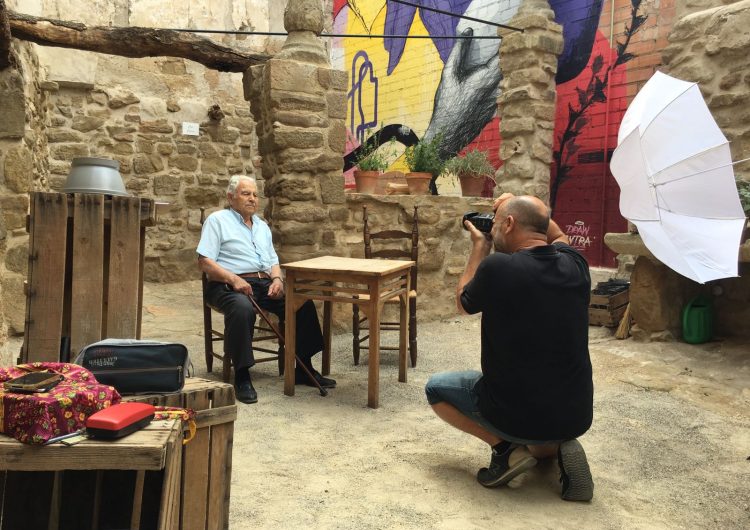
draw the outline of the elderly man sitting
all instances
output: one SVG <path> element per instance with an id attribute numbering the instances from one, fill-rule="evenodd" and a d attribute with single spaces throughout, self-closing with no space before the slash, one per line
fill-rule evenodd
<path id="1" fill-rule="evenodd" d="M 209 279 L 206 293 L 209 303 L 225 314 L 225 352 L 231 356 L 235 370 L 235 383 L 238 400 L 247 403 L 257 403 L 257 393 L 252 384 L 249 369 L 255 363 L 252 349 L 253 327 L 256 315 L 248 297 L 253 297 L 260 307 L 284 318 L 284 282 L 268 225 L 256 215 L 258 204 L 257 185 L 255 179 L 247 176 L 233 176 L 227 188 L 228 209 L 215 212 L 206 219 L 197 249 L 199 267 Z M 322 333 L 314 304 L 309 300 L 296 313 L 297 355 L 322 387 L 331 388 L 336 386 L 335 380 L 324 377 L 312 367 L 311 357 L 323 349 Z M 295 373 L 297 383 L 315 386 L 299 365 Z"/>

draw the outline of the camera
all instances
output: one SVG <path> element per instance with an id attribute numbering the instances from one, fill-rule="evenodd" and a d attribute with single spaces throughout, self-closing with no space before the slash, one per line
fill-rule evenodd
<path id="1" fill-rule="evenodd" d="M 462 225 L 464 229 L 467 229 L 464 223 L 464 221 L 468 220 L 481 232 L 490 234 L 492 227 L 494 218 L 494 214 L 489 213 L 481 214 L 477 212 L 467 212 L 462 219 Z"/>

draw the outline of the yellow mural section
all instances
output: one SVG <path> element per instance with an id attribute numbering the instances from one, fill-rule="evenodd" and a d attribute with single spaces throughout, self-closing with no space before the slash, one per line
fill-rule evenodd
<path id="1" fill-rule="evenodd" d="M 404 52 L 399 63 L 391 74 L 387 76 L 388 56 L 382 38 L 343 38 L 345 54 L 344 66 L 351 77 L 352 62 L 356 54 L 361 50 L 366 52 L 374 67 L 375 75 L 378 79 L 378 103 L 377 126 L 396 123 L 408 126 L 420 137 L 424 134 L 431 116 L 435 92 L 439 82 L 443 63 L 431 39 L 413 39 L 407 40 Z M 347 34 L 384 34 L 385 2 L 350 1 L 351 7 L 347 19 Z M 368 120 L 375 118 L 373 105 L 374 89 L 366 80 L 363 84 L 363 107 Z M 417 12 L 408 35 L 429 35 Z M 351 101 L 349 101 L 349 114 L 351 111 Z M 347 125 L 351 124 L 351 113 Z M 362 17 L 355 15 L 355 9 Z"/>

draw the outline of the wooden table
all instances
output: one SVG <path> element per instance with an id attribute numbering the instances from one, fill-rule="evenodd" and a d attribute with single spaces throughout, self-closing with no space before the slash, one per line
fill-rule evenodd
<path id="1" fill-rule="evenodd" d="M 163 530 L 179 528 L 180 522 L 180 496 L 182 441 L 182 421 L 167 420 L 153 422 L 143 429 L 118 440 L 110 441 L 86 440 L 70 447 L 57 443 L 46 446 L 33 446 L 21 443 L 7 436 L 0 436 L 0 477 L 5 485 L 2 507 L 2 528 L 99 528 L 102 519 L 116 512 L 125 512 L 131 529 L 141 528 L 142 514 L 148 517 L 153 511 L 151 492 L 144 494 L 144 484 L 148 491 L 156 480 L 161 492 L 156 519 L 143 521 L 145 527 Z M 134 487 L 129 490 L 133 497 L 117 495 L 113 500 L 110 494 L 114 483 L 126 481 L 126 476 L 111 470 L 135 471 Z M 111 480 L 103 479 L 103 472 L 112 473 Z M 90 484 L 92 492 L 85 489 L 84 484 Z M 88 476 L 81 475 L 82 470 L 87 470 Z M 50 474 L 52 480 L 44 480 Z"/>
<path id="2" fill-rule="evenodd" d="M 369 342 L 368 407 L 377 408 L 379 403 L 379 341 L 380 317 L 384 303 L 388 300 L 397 296 L 400 302 L 399 349 L 399 382 L 406 382 L 406 368 L 408 325 L 408 295 L 410 288 L 410 268 L 414 265 L 414 261 L 348 258 L 329 256 L 324 256 L 282 265 L 286 272 L 285 337 L 285 376 L 284 391 L 286 395 L 293 396 L 295 387 L 296 312 L 306 300 L 324 301 L 324 320 L 323 324 L 324 344 L 322 373 L 327 376 L 330 372 L 330 358 L 332 302 L 340 302 L 358 305 L 368 318 L 370 328 Z"/>

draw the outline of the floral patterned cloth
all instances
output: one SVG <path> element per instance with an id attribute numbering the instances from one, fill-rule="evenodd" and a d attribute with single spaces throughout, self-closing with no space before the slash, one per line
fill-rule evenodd
<path id="1" fill-rule="evenodd" d="M 0 386 L 0 431 L 24 443 L 35 444 L 42 444 L 51 438 L 73 432 L 83 428 L 86 420 L 92 413 L 120 402 L 121 396 L 113 387 L 99 384 L 91 372 L 75 364 L 48 362 L 37 362 L 6 368 L 0 368 L 0 383 L 23 375 L 30 372 L 47 371 L 63 375 L 65 379 L 48 392 L 29 394 L 7 392 Z"/>

